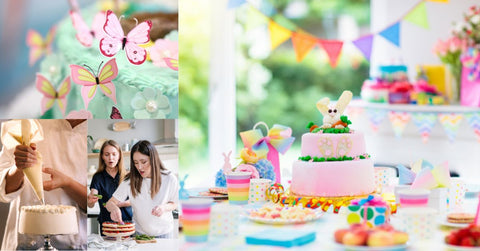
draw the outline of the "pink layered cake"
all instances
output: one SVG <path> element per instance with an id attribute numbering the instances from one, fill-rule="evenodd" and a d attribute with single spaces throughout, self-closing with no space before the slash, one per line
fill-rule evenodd
<path id="1" fill-rule="evenodd" d="M 369 194 L 375 190 L 374 169 L 373 161 L 366 151 L 364 135 L 360 132 L 353 131 L 347 126 L 352 123 L 342 114 L 350 100 L 352 95 L 350 91 L 345 91 L 335 105 L 331 105 L 328 98 L 322 99 L 317 103 L 317 107 L 323 115 L 323 125 L 320 126 L 309 124 L 310 132 L 303 135 L 301 145 L 301 157 L 293 163 L 292 174 L 292 180 L 290 189 L 292 193 L 299 196 L 326 197 L 356 196 Z"/>

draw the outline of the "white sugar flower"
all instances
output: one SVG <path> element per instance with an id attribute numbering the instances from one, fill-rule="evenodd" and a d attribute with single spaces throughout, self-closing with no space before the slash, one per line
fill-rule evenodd
<path id="1" fill-rule="evenodd" d="M 134 117 L 137 119 L 164 119 L 171 111 L 171 106 L 169 101 L 167 97 L 161 93 L 158 89 L 153 89 L 147 87 L 141 92 L 137 92 L 133 98 L 131 102 L 131 106 L 134 110 Z"/>

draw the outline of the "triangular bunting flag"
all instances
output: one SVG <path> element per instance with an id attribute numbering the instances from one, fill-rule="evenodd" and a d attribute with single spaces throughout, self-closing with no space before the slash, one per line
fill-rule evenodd
<path id="1" fill-rule="evenodd" d="M 319 39 L 320 44 L 326 52 L 329 58 L 329 61 L 332 68 L 336 68 L 338 61 L 339 54 L 340 55 L 343 44 L 343 41 L 331 40 L 323 40 Z"/>
<path id="2" fill-rule="evenodd" d="M 434 113 L 412 113 L 412 117 L 413 121 L 421 135 L 423 143 L 427 143 L 428 139 L 433 127 L 434 127 L 436 120 L 436 114 Z"/>
<path id="3" fill-rule="evenodd" d="M 379 126 L 386 116 L 387 112 L 383 109 L 367 108 L 367 115 L 369 119 L 371 126 L 372 130 L 377 133 Z"/>
<path id="4" fill-rule="evenodd" d="M 408 21 L 423 28 L 427 29 L 430 27 L 429 26 L 427 18 L 427 11 L 425 2 L 421 2 L 421 3 L 417 5 L 417 7 L 407 14 L 403 20 Z"/>
<path id="5" fill-rule="evenodd" d="M 406 126 L 410 120 L 411 116 L 409 113 L 403 112 L 396 112 L 392 111 L 387 115 L 389 115 L 389 119 L 392 125 L 393 130 L 396 137 L 400 138 Z"/>
<path id="6" fill-rule="evenodd" d="M 252 5 L 248 5 L 247 17 L 248 21 L 248 22 L 245 23 L 245 29 L 246 31 L 250 31 L 260 26 L 264 26 L 266 22 L 267 23 L 268 23 L 270 19 L 260 12 L 253 6 Z"/>
<path id="7" fill-rule="evenodd" d="M 369 35 L 364 37 L 363 37 L 353 41 L 353 43 L 362 53 L 369 62 L 370 60 L 371 53 L 372 49 L 373 39 L 373 35 Z"/>
<path id="8" fill-rule="evenodd" d="M 397 22 L 379 33 L 380 35 L 397 46 L 398 48 L 400 45 L 400 39 L 399 35 L 400 27 L 400 22 Z"/>
<path id="9" fill-rule="evenodd" d="M 268 1 L 266 1 L 262 0 L 258 9 L 264 14 L 269 17 L 274 16 L 272 15 L 276 14 L 276 10 L 274 6 Z"/>
<path id="10" fill-rule="evenodd" d="M 269 23 L 268 27 L 270 34 L 271 46 L 271 50 L 273 50 L 292 36 L 292 31 L 289 30 L 279 25 L 273 21 L 270 20 Z"/>
<path id="11" fill-rule="evenodd" d="M 276 15 L 274 15 L 272 19 L 279 25 L 287 29 L 292 31 L 297 30 L 298 30 L 298 27 L 291 21 L 282 15 L 278 14 Z"/>
<path id="12" fill-rule="evenodd" d="M 465 116 L 467 120 L 469 125 L 474 131 L 474 133 L 477 135 L 477 139 L 480 143 L 480 113 L 466 113 Z"/>
<path id="13" fill-rule="evenodd" d="M 453 113 L 451 114 L 439 114 L 438 116 L 440 123 L 443 127 L 445 131 L 450 142 L 452 143 L 454 142 L 461 122 L 463 118 L 462 114 L 457 114 Z"/>
<path id="14" fill-rule="evenodd" d="M 229 0 L 228 2 L 227 9 L 231 9 L 236 8 L 242 5 L 248 1 L 244 0 Z"/>
<path id="15" fill-rule="evenodd" d="M 292 41 L 294 49 L 296 54 L 297 60 L 297 62 L 301 62 L 304 58 L 310 51 L 315 45 L 317 43 L 317 39 L 314 37 L 308 34 L 296 32 L 292 32 Z"/>

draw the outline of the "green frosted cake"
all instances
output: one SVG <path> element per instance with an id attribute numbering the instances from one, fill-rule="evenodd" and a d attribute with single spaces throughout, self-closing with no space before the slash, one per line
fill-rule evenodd
<path id="1" fill-rule="evenodd" d="M 40 73 L 50 80 L 53 85 L 60 84 L 61 80 L 70 75 L 70 65 L 77 65 L 91 68 L 95 73 L 103 61 L 103 65 L 113 58 L 115 58 L 118 69 L 118 76 L 112 80 L 116 90 L 116 103 L 99 90 L 88 104 L 88 112 L 84 111 L 86 106 L 81 95 L 82 86 L 72 81 L 71 90 L 68 94 L 65 116 L 74 114 L 80 111 L 84 114 L 90 112 L 94 118 L 110 118 L 113 110 L 118 111 L 124 119 L 135 118 L 139 119 L 154 118 L 178 118 L 178 72 L 168 67 L 160 67 L 147 58 L 143 64 L 137 65 L 130 63 L 124 51 L 120 50 L 114 57 L 107 57 L 100 52 L 98 39 L 93 40 L 91 47 L 84 47 L 76 37 L 77 32 L 73 26 L 71 17 L 67 16 L 57 26 L 55 41 L 57 49 L 43 60 L 40 66 Z M 95 5 L 80 10 L 80 14 L 89 26 L 96 15 L 101 10 Z M 57 105 L 55 105 L 43 114 L 42 118 L 62 118 L 63 114 Z M 178 30 L 172 30 L 163 38 L 178 43 Z M 128 13 L 134 13 L 137 6 L 130 4 L 123 15 L 122 19 L 129 19 Z M 157 39 L 151 36 L 151 45 Z M 152 31 L 158 22 L 153 22 Z"/>

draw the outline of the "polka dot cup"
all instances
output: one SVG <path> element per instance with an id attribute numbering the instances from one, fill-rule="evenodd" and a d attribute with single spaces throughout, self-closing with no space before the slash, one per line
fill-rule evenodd
<path id="1" fill-rule="evenodd" d="M 250 181 L 249 198 L 248 203 L 261 203 L 265 202 L 269 199 L 268 198 L 266 194 L 268 189 L 272 183 L 272 181 L 268 179 L 251 179 Z"/>
<path id="2" fill-rule="evenodd" d="M 450 212 L 456 211 L 460 211 L 463 209 L 465 197 L 466 189 L 466 183 L 462 180 L 458 178 L 451 178 L 451 183 L 450 187 L 447 192 L 447 210 Z"/>
<path id="3" fill-rule="evenodd" d="M 435 235 L 437 223 L 436 220 L 437 210 L 427 207 L 423 208 L 403 208 L 401 211 L 399 210 L 396 217 L 397 222 L 398 230 L 406 232 L 409 236 L 409 239 L 413 241 L 420 241 L 433 238 Z"/>
<path id="4" fill-rule="evenodd" d="M 240 216 L 242 212 L 242 207 L 235 205 L 230 205 L 227 203 L 219 203 L 221 204 L 216 204 L 211 208 L 210 227 L 210 235 L 217 237 L 226 237 L 238 235 L 239 231 L 240 220 Z"/>
<path id="5" fill-rule="evenodd" d="M 396 172 L 395 169 L 387 167 L 375 167 L 375 179 L 376 191 L 380 193 L 385 190 L 388 186 L 390 186 L 396 176 Z"/>

